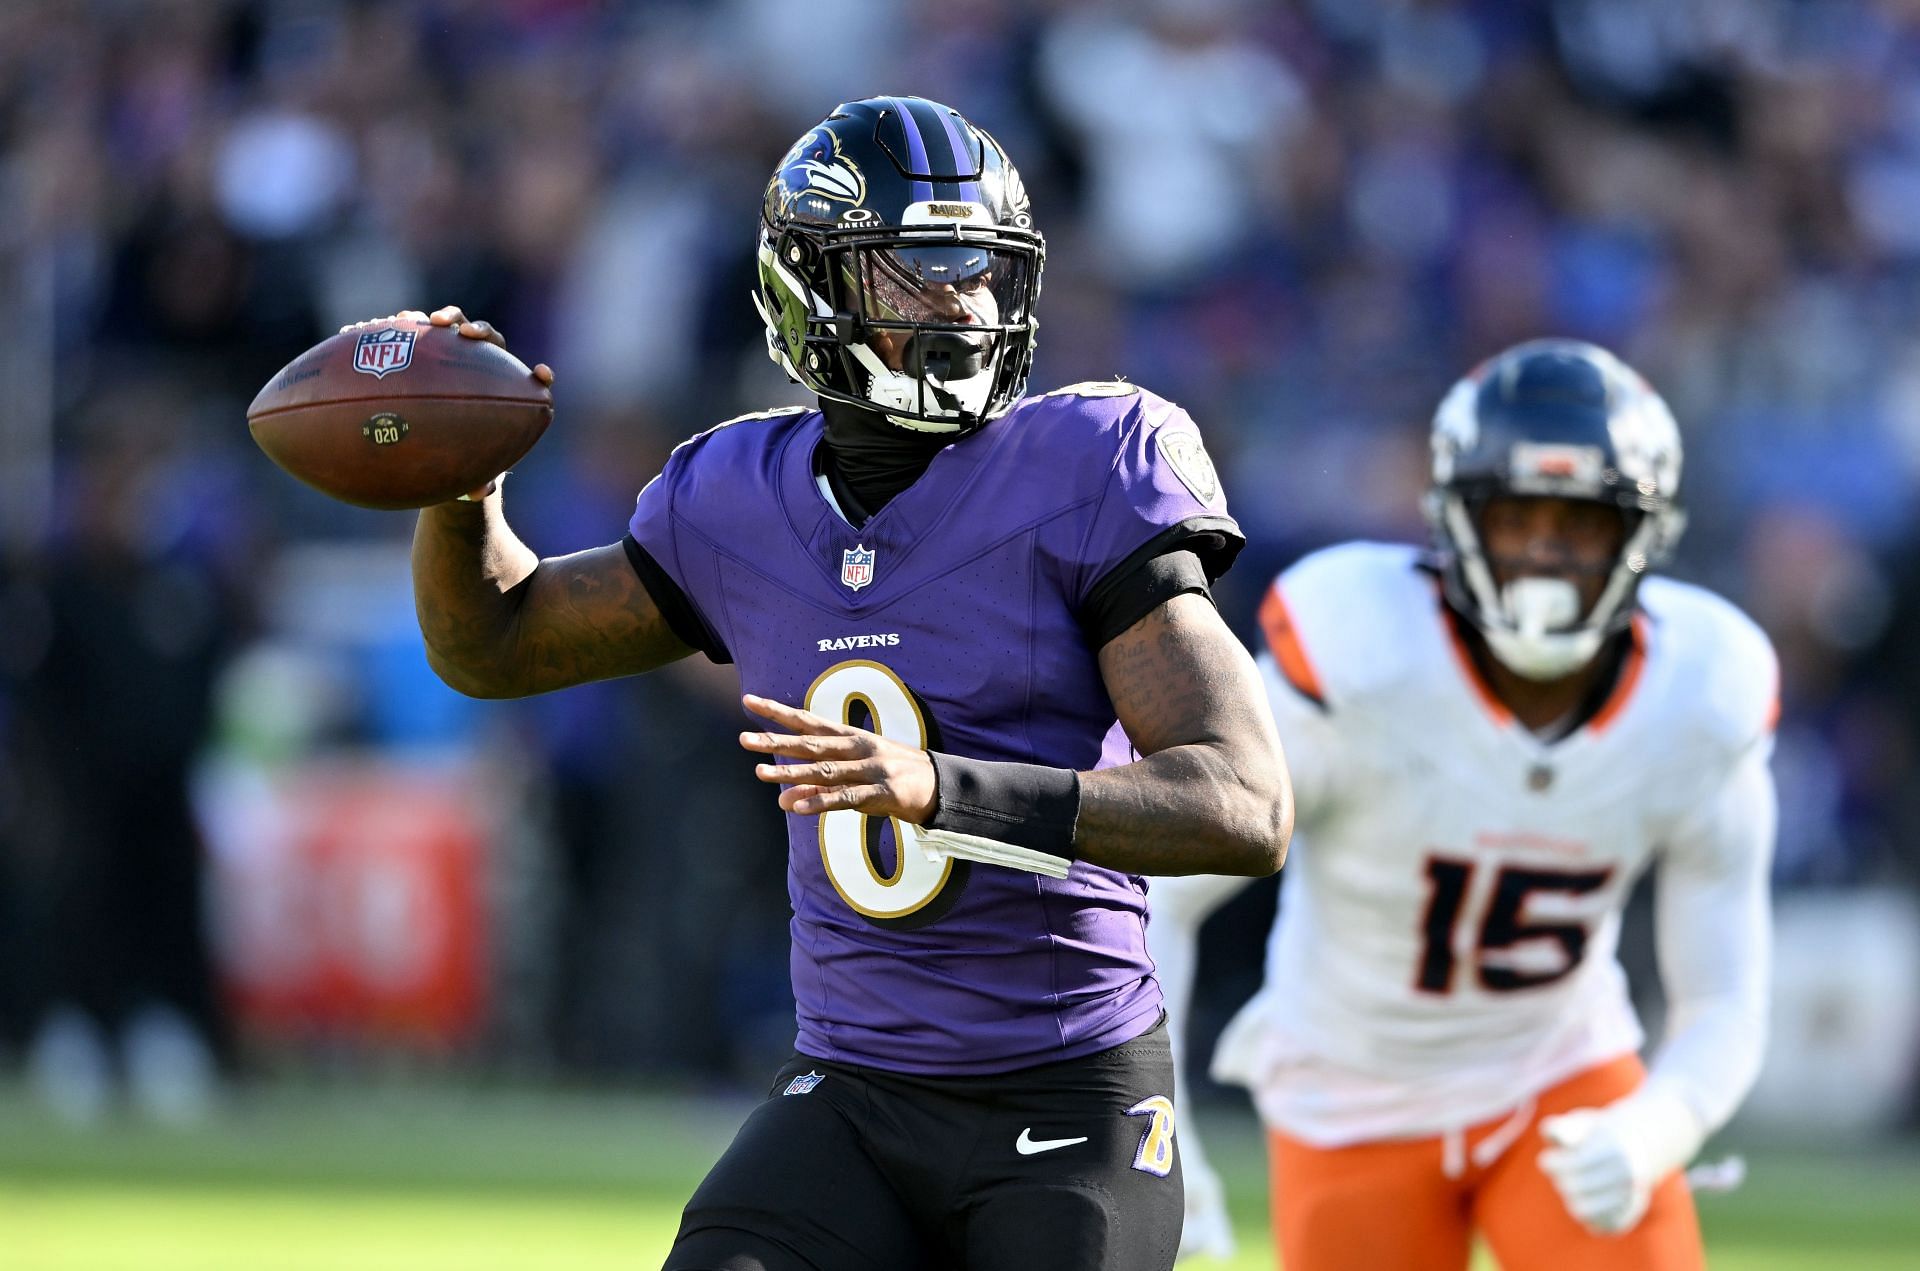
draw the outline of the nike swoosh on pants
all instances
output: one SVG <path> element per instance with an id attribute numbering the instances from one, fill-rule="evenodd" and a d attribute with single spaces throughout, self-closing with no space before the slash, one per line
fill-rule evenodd
<path id="1" fill-rule="evenodd" d="M 1087 1136 L 1046 1140 L 1036 1140 L 1031 1137 L 1031 1128 L 1023 1128 L 1016 1144 L 1016 1150 L 1023 1155 L 1030 1155 L 1090 1141 Z"/>

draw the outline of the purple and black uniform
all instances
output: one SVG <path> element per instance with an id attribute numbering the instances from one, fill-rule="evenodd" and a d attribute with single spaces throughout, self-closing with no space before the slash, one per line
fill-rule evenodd
<path id="1" fill-rule="evenodd" d="M 769 1270 L 1166 1271 L 1180 1235 L 1181 1177 L 1173 1127 L 1171 1054 L 1144 944 L 1145 881 L 1078 862 L 1064 880 L 986 864 L 929 860 L 898 823 L 845 810 L 788 818 L 793 982 L 799 1017 L 798 1050 L 688 1204 L 667 1268 L 752 1267 Z M 855 529 L 833 498 L 821 413 L 801 410 L 733 421 L 684 443 L 638 500 L 628 552 L 678 634 L 716 659 L 737 661 L 743 689 L 952 755 L 1087 770 L 1132 758 L 1098 667 L 1098 647 L 1164 597 L 1223 569 L 1241 543 L 1193 424 L 1179 408 L 1130 386 L 1092 385 L 1020 401 L 1005 417 L 935 453 L 927 470 Z"/>
<path id="2" fill-rule="evenodd" d="M 1102 581 L 1160 551 L 1196 549 L 1216 574 L 1241 542 L 1192 422 L 1181 408 L 1130 386 L 1097 385 L 1025 399 L 1003 418 L 937 454 L 926 473 L 856 530 L 834 506 L 816 461 L 823 417 L 814 410 L 750 417 L 704 432 L 679 447 L 639 499 L 630 534 L 690 602 L 710 657 L 737 662 L 742 689 L 954 755 L 1086 770 L 1132 759 L 1082 622 Z M 1091 1055 L 1141 1035 L 1160 1018 L 1161 1000 L 1144 947 L 1145 886 L 1142 879 L 1078 862 L 1063 881 L 986 864 L 928 862 L 912 843 L 902 862 L 894 824 L 847 811 L 789 818 L 792 966 L 801 1055 L 902 1073 L 941 1076 L 992 1074 Z"/>

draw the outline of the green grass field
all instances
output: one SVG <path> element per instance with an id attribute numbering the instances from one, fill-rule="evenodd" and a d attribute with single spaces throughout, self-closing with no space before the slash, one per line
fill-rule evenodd
<path id="1" fill-rule="evenodd" d="M 80 1133 L 55 1125 L 15 1095 L 0 1093 L 0 1267 L 7 1271 L 332 1271 L 648 1268 L 659 1264 L 687 1193 L 731 1134 L 744 1105 L 701 1101 L 407 1088 L 401 1091 L 271 1089 L 249 1094 L 207 1128 L 182 1133 L 122 1123 Z M 1742 1192 L 1701 1200 L 1713 1267 L 1733 1271 L 1920 1268 L 1920 1151 L 1890 1148 L 1851 1152 L 1747 1146 L 1751 1177 Z M 1266 1241 L 1257 1136 L 1243 1119 L 1208 1116 L 1209 1146 L 1230 1176 L 1243 1249 L 1233 1261 L 1192 1261 L 1193 1271 L 1251 1271 L 1274 1266 Z"/>

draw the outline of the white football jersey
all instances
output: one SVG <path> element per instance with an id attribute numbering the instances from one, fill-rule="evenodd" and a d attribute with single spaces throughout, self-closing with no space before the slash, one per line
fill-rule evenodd
<path id="1" fill-rule="evenodd" d="M 1265 988 L 1228 1027 L 1215 1054 L 1215 1076 L 1249 1085 L 1267 1123 L 1319 1146 L 1441 1133 L 1503 1114 L 1564 1077 L 1638 1047 L 1642 1039 L 1615 956 L 1621 909 L 1636 878 L 1670 843 L 1714 838 L 1703 809 L 1770 733 L 1777 702 L 1776 662 L 1765 636 L 1732 605 L 1700 588 L 1656 577 L 1643 582 L 1629 657 L 1607 699 L 1585 725 L 1549 744 L 1516 722 L 1483 685 L 1431 573 L 1411 547 L 1356 543 L 1312 555 L 1279 577 L 1260 611 L 1267 647 L 1261 661 L 1295 785 L 1299 830 L 1286 870 Z"/>

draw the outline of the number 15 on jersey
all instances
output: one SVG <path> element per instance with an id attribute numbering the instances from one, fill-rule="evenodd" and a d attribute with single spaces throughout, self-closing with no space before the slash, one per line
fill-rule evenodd
<path id="1" fill-rule="evenodd" d="M 1471 960 L 1479 984 L 1488 991 L 1507 992 L 1548 985 L 1570 975 L 1581 963 L 1591 931 L 1588 923 L 1573 919 L 1551 922 L 1531 911 L 1538 901 L 1580 897 L 1604 888 L 1614 872 L 1610 866 L 1574 871 L 1502 865 L 1483 904 Z M 1431 854 L 1426 863 L 1429 897 L 1423 924 L 1422 954 L 1415 976 L 1415 987 L 1426 994 L 1447 995 L 1456 989 L 1456 934 L 1464 917 L 1477 865 L 1475 861 Z"/>

